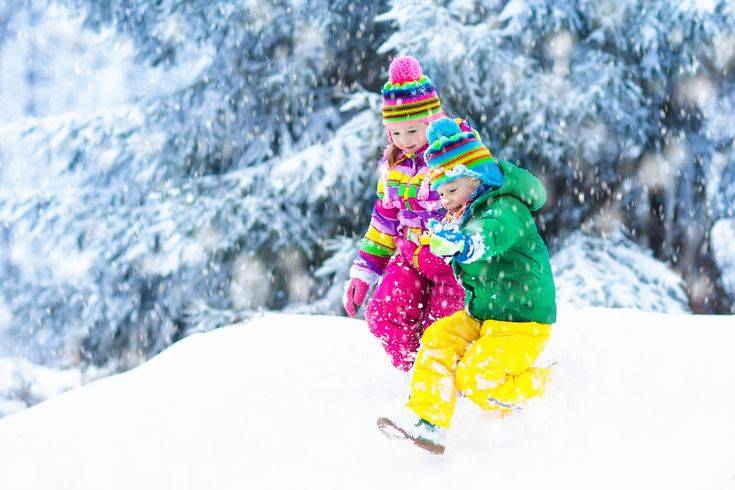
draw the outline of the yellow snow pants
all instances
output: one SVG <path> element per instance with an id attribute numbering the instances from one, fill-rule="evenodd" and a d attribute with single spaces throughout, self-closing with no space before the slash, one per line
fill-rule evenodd
<path id="1" fill-rule="evenodd" d="M 489 320 L 482 323 L 472 317 L 465 311 L 459 311 L 450 316 L 440 319 L 429 326 L 422 337 L 411 381 L 411 392 L 407 406 L 420 417 L 440 427 L 448 428 L 453 415 L 458 391 L 485 409 L 508 412 L 517 404 L 529 398 L 543 394 L 544 386 L 548 376 L 548 370 L 531 366 L 543 349 L 550 335 L 551 325 L 532 322 L 516 322 Z"/>

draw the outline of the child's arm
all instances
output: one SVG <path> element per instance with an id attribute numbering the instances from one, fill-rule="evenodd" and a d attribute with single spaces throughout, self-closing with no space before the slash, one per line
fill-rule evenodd
<path id="1" fill-rule="evenodd" d="M 360 278 L 369 285 L 374 284 L 384 272 L 388 262 L 396 250 L 395 240 L 399 223 L 398 216 L 398 208 L 386 208 L 380 199 L 376 199 L 369 227 L 359 246 L 358 256 L 350 270 L 350 278 Z"/>
<path id="2" fill-rule="evenodd" d="M 435 227 L 430 245 L 433 252 L 439 255 L 452 257 L 460 263 L 467 263 L 479 260 L 485 260 L 503 253 L 512 247 L 521 236 L 528 232 L 535 232 L 535 224 L 526 206 L 514 198 L 502 198 L 480 216 L 473 227 L 475 231 L 467 233 L 454 229 L 443 229 Z"/>
<path id="3" fill-rule="evenodd" d="M 508 198 L 501 198 L 497 206 L 491 207 L 482 214 L 477 221 L 477 231 L 467 235 L 467 245 L 463 251 L 457 258 L 460 262 L 470 262 L 478 260 L 485 260 L 502 254 L 508 250 L 516 243 L 518 239 L 526 233 L 535 232 L 535 224 L 526 206 L 514 199 Z M 530 230 L 531 225 L 534 229 Z"/>

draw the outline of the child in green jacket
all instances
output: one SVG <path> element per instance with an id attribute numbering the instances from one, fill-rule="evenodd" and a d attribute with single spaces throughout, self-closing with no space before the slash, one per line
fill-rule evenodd
<path id="1" fill-rule="evenodd" d="M 443 452 L 443 430 L 449 427 L 458 393 L 462 393 L 484 409 L 510 413 L 527 399 L 542 394 L 549 371 L 531 366 L 544 347 L 556 318 L 555 289 L 547 249 L 537 230 L 531 212 L 541 209 L 547 196 L 541 182 L 528 172 L 508 162 L 495 160 L 474 132 L 463 132 L 452 119 L 438 119 L 427 128 L 429 147 L 424 155 L 430 168 L 431 187 L 437 190 L 448 213 L 442 223 L 432 222 L 431 252 L 449 259 L 466 292 L 466 309 L 434 322 L 423 334 L 411 381 L 411 393 L 407 406 L 415 416 L 411 422 L 381 418 L 378 423 L 385 432 L 405 438 L 433 452 Z"/>

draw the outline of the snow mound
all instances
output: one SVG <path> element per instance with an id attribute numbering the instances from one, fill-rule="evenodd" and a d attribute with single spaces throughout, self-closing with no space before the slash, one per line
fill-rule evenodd
<path id="1" fill-rule="evenodd" d="M 671 316 L 627 310 L 595 309 L 574 310 L 564 307 L 540 364 L 558 361 L 548 395 L 508 419 L 495 419 L 461 398 L 445 456 L 438 457 L 384 438 L 375 427 L 375 417 L 405 400 L 407 376 L 393 369 L 362 321 L 320 316 L 268 315 L 246 323 L 186 338 L 135 370 L 97 381 L 0 420 L 0 469 L 3 490 L 215 488 L 424 489 L 445 488 L 731 488 L 735 479 L 731 458 L 735 451 L 735 393 L 735 363 L 731 356 L 735 338 L 733 317 Z"/>

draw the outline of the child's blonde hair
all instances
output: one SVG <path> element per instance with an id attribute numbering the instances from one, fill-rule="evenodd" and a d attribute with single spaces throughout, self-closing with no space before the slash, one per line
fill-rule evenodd
<path id="1" fill-rule="evenodd" d="M 407 158 L 401 149 L 397 147 L 394 143 L 390 142 L 386 148 L 383 157 L 389 168 L 391 168 L 401 162 L 407 159 Z"/>

